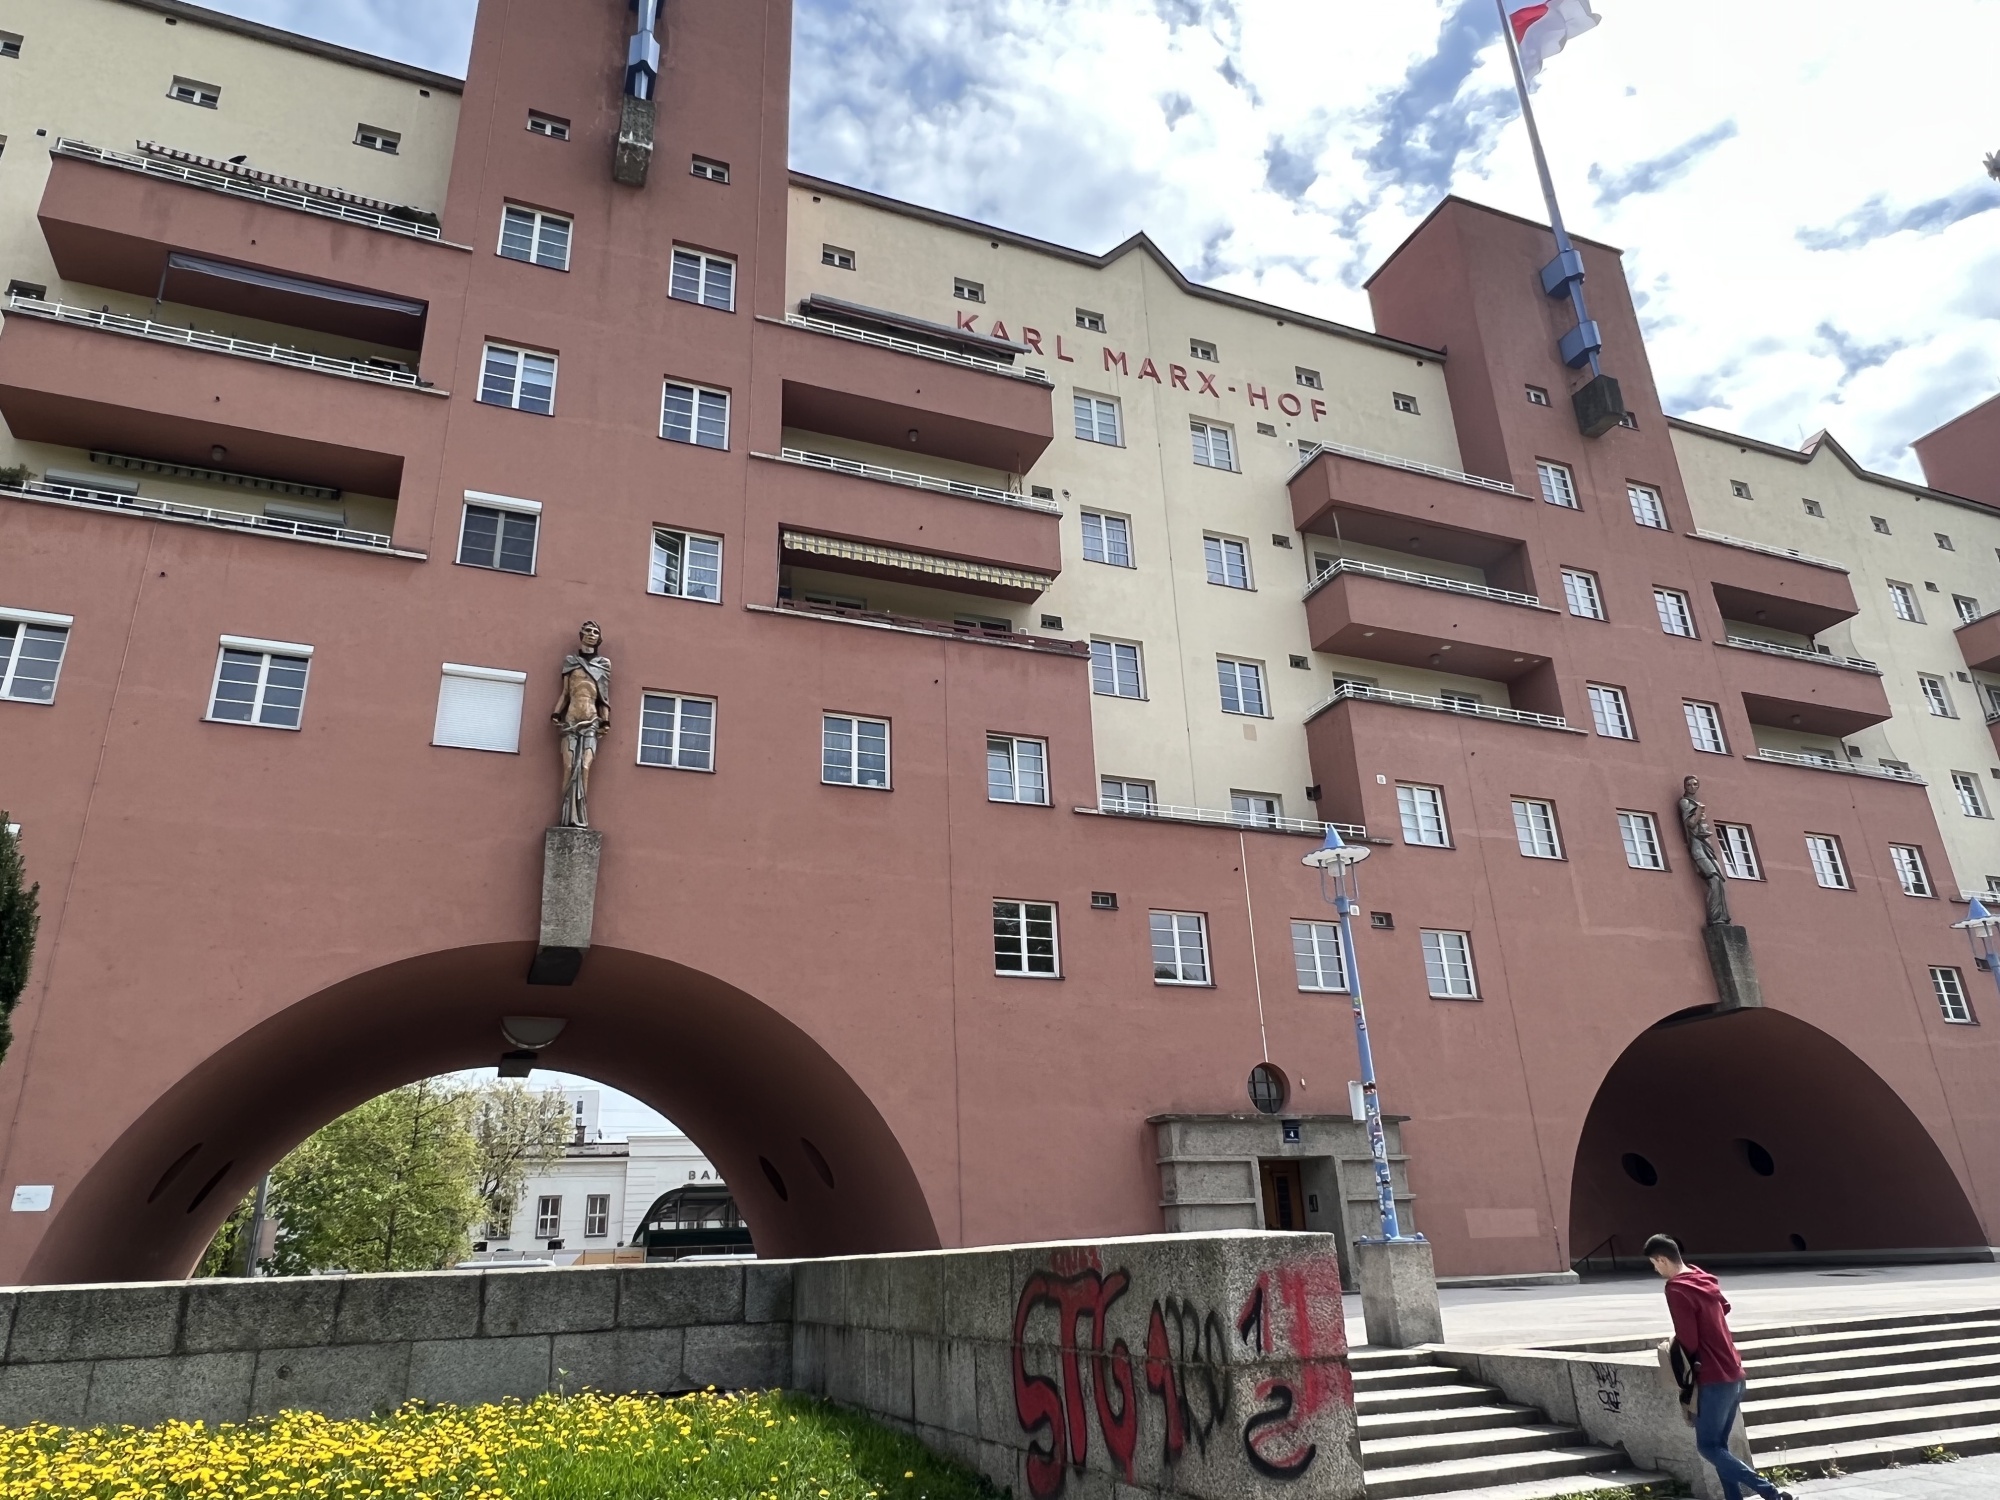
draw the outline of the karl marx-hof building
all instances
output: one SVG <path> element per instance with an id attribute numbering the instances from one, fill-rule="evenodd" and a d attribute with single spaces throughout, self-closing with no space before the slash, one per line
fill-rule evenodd
<path id="1" fill-rule="evenodd" d="M 1451 198 L 1374 272 L 1370 332 L 1191 284 L 1143 235 L 1093 255 L 788 170 L 789 0 L 666 1 L 651 33 L 626 0 L 483 0 L 463 82 L 163 0 L 10 0 L 0 12 L 0 794 L 41 894 L 41 936 L 0 1079 L 0 1282 L 181 1277 L 259 1174 L 339 1112 L 413 1078 L 503 1062 L 583 1073 L 657 1106 L 724 1174 L 765 1256 L 1243 1227 L 1374 1231 L 1349 988 L 1362 977 L 1402 1207 L 1447 1275 L 1555 1272 L 1673 1231 L 1704 1257 L 1981 1256 L 2000 1225 L 2000 1002 L 1956 922 L 2000 873 L 2000 756 L 1987 721 L 2000 699 L 2000 503 L 1865 472 L 1826 436 L 1796 451 L 1674 421 L 1662 410 L 1616 249 L 1580 244 L 1608 386 L 1559 352 L 1576 319 L 1542 281 L 1556 251 L 1546 226 Z M 1366 850 L 1352 952 L 1305 864 L 1328 824 Z"/>

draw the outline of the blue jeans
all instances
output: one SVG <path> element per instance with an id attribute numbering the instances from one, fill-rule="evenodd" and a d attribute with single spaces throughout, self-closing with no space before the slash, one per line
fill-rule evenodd
<path id="1" fill-rule="evenodd" d="M 1729 1450 L 1728 1443 L 1745 1388 L 1743 1381 L 1700 1385 L 1696 1435 L 1697 1452 L 1716 1470 L 1726 1500 L 1740 1500 L 1746 1487 L 1767 1500 L 1774 1500 L 1778 1490 Z"/>

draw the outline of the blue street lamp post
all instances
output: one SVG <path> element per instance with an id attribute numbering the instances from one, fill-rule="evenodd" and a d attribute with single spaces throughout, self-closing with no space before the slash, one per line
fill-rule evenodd
<path id="1" fill-rule="evenodd" d="M 1973 948 L 1977 967 L 1985 969 L 1994 979 L 1996 990 L 2000 990 L 2000 954 L 1996 954 L 1995 932 L 2000 929 L 2000 917 L 1992 914 L 1976 896 L 1970 899 L 1967 918 L 1951 925 L 1956 929 L 1966 931 Z"/>

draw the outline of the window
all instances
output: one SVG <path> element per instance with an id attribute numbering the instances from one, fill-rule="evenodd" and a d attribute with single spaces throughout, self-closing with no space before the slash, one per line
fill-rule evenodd
<path id="1" fill-rule="evenodd" d="M 1301 991 L 1342 993 L 1348 990 L 1347 967 L 1339 928 L 1335 923 L 1300 921 L 1291 923 L 1298 987 Z"/>
<path id="2" fill-rule="evenodd" d="M 598 1238 L 607 1237 L 609 1233 L 609 1210 L 610 1198 L 608 1194 L 592 1194 L 586 1196 L 586 1208 L 584 1226 L 585 1238 Z"/>
<path id="3" fill-rule="evenodd" d="M 518 753 L 526 674 L 518 671 L 448 663 L 443 666 L 433 738 L 433 745 L 506 753 Z"/>
<path id="4" fill-rule="evenodd" d="M 1891 528 L 1886 518 L 1871 515 L 1870 520 L 1873 529 L 1876 533 L 1886 535 L 1891 534 Z"/>
<path id="5" fill-rule="evenodd" d="M 1430 785 L 1397 783 L 1396 792 L 1403 837 L 1407 844 L 1437 847 L 1450 847 L 1450 837 L 1441 788 Z"/>
<path id="6" fill-rule="evenodd" d="M 219 107 L 220 87 L 176 76 L 170 88 L 169 97 L 177 101 L 200 107 L 214 109 Z"/>
<path id="7" fill-rule="evenodd" d="M 1649 812 L 1621 811 L 1617 815 L 1621 839 L 1629 868 L 1645 870 L 1662 870 L 1666 869 L 1655 818 Z"/>
<path id="8" fill-rule="evenodd" d="M 1635 412 L 1628 409 L 1621 412 L 1618 418 L 1618 425 L 1629 430 L 1638 430 L 1638 424 Z"/>
<path id="9" fill-rule="evenodd" d="M 1739 480 L 1731 480 L 1730 485 L 1731 492 L 1733 497 L 1747 500 L 1753 498 L 1750 487 L 1747 483 Z"/>
<path id="10" fill-rule="evenodd" d="M 1144 697 L 1140 648 L 1135 644 L 1094 639 L 1091 643 L 1093 692 L 1099 695 L 1115 696 L 1138 699 Z"/>
<path id="11" fill-rule="evenodd" d="M 994 973 L 1001 975 L 1038 976 L 1055 977 L 1059 974 L 1055 904 L 995 899 L 993 905 Z"/>
<path id="12" fill-rule="evenodd" d="M 1222 711 L 1228 713 L 1262 717 L 1267 715 L 1262 666 L 1256 663 L 1218 657 L 1217 664 Z"/>
<path id="13" fill-rule="evenodd" d="M 720 184 L 727 184 L 730 180 L 730 169 L 727 163 L 694 155 L 691 159 L 691 175 Z"/>
<path id="14" fill-rule="evenodd" d="M 568 119 L 532 110 L 528 113 L 526 129 L 530 132 L 557 140 L 568 140 L 570 136 L 570 123 Z"/>
<path id="15" fill-rule="evenodd" d="M 1628 499 L 1635 521 L 1642 526 L 1662 530 L 1670 529 L 1663 502 L 1658 491 L 1644 485 L 1628 484 Z"/>
<path id="16" fill-rule="evenodd" d="M 1537 469 L 1542 496 L 1547 503 L 1571 509 L 1579 508 L 1572 470 L 1564 464 L 1538 460 Z"/>
<path id="17" fill-rule="evenodd" d="M 990 801 L 1048 805 L 1047 746 L 1044 740 L 989 734 L 987 741 L 988 792 Z"/>
<path id="18" fill-rule="evenodd" d="M 552 415 L 557 371 L 557 357 L 488 343 L 485 349 L 483 374 L 478 399 L 481 403 L 498 405 L 537 414 Z"/>
<path id="19" fill-rule="evenodd" d="M 1956 717 L 1949 695 L 1947 684 L 1941 677 L 1919 674 L 1919 682 L 1928 711 L 1933 716 L 1951 718 Z"/>
<path id="20" fill-rule="evenodd" d="M 1106 325 L 1104 315 L 1078 307 L 1075 311 L 1075 322 L 1077 327 L 1097 333 L 1105 333 Z"/>
<path id="21" fill-rule="evenodd" d="M 1121 778 L 1104 777 L 1100 779 L 1100 806 L 1107 811 L 1138 812 L 1151 812 L 1155 806 L 1155 788 L 1151 782 Z"/>
<path id="22" fill-rule="evenodd" d="M 1114 446 L 1121 444 L 1118 403 L 1114 399 L 1078 394 L 1073 399 L 1075 436 L 1080 440 Z"/>
<path id="23" fill-rule="evenodd" d="M 1259 421 L 1255 426 L 1259 435 L 1270 437 L 1277 437 L 1277 430 L 1274 424 Z M 4 138 L 0 138 L 0 147 L 4 147 Z"/>
<path id="24" fill-rule="evenodd" d="M 724 311 L 734 311 L 735 261 L 730 258 L 677 247 L 673 250 L 669 297 Z"/>
<path id="25" fill-rule="evenodd" d="M 354 143 L 358 146 L 388 154 L 399 154 L 401 134 L 361 123 L 357 129 Z"/>
<path id="26" fill-rule="evenodd" d="M 1438 696 L 1441 702 L 1460 708 L 1476 709 L 1484 702 L 1480 695 L 1460 690 L 1440 689 Z"/>
<path id="27" fill-rule="evenodd" d="M 986 300 L 983 283 L 955 277 L 953 291 L 954 298 L 976 303 L 982 303 Z"/>
<path id="28" fill-rule="evenodd" d="M 1952 540 L 1947 534 L 1935 533 L 1934 537 L 1937 545 L 1941 550 L 1951 551 L 1955 550 Z"/>
<path id="29" fill-rule="evenodd" d="M 1194 913 L 1153 911 L 1149 916 L 1155 984 L 1190 985 L 1207 985 L 1211 982 L 1207 945 L 1205 915 Z"/>
<path id="30" fill-rule="evenodd" d="M 538 1197 L 535 1234 L 538 1239 L 551 1239 L 560 1236 L 561 1200 L 559 1195 Z"/>
<path id="31" fill-rule="evenodd" d="M 1517 798 L 1511 801 L 1519 849 L 1523 856 L 1534 858 L 1559 859 L 1563 858 L 1553 804 L 1547 801 Z"/>
<path id="32" fill-rule="evenodd" d="M 1934 990 L 1944 1021 L 1955 1024 L 1975 1024 L 1975 1019 L 1965 992 L 1961 971 L 1954 967 L 1932 966 L 1929 971 Z"/>
<path id="33" fill-rule="evenodd" d="M 300 728 L 312 646 L 223 636 L 207 716 L 209 720 L 294 730 Z"/>
<path id="34" fill-rule="evenodd" d="M 1526 398 L 1529 404 L 1545 407 L 1551 406 L 1549 393 L 1546 389 L 1529 384 L 1525 389 Z"/>
<path id="35" fill-rule="evenodd" d="M 1217 362 L 1219 357 L 1216 346 L 1212 343 L 1198 339 L 1190 339 L 1190 357 L 1199 360 L 1210 362 Z"/>
<path id="36" fill-rule="evenodd" d="M 713 771 L 716 705 L 713 700 L 658 693 L 642 694 L 638 760 L 639 764 L 703 772 Z"/>
<path id="37" fill-rule="evenodd" d="M 1562 572 L 1563 587 L 1569 611 L 1573 616 L 1601 620 L 1606 618 L 1598 580 L 1594 573 L 1582 570 L 1565 568 Z"/>
<path id="38" fill-rule="evenodd" d="M 829 784 L 885 789 L 889 787 L 889 726 L 886 721 L 827 713 L 823 716 L 822 781 Z"/>
<path id="39" fill-rule="evenodd" d="M 661 436 L 666 440 L 719 449 L 728 448 L 729 396 L 727 392 L 668 381 L 663 385 Z"/>
<path id="40" fill-rule="evenodd" d="M 1806 834 L 1806 846 L 1809 859 L 1817 884 L 1822 888 L 1844 890 L 1852 888 L 1839 839 L 1831 835 Z"/>
<path id="41" fill-rule="evenodd" d="M 1752 831 L 1748 825 L 1732 823 L 1716 823 L 1716 830 L 1722 867 L 1725 875 L 1732 879 L 1753 881 L 1762 879 L 1761 869 L 1756 853 Z"/>
<path id="42" fill-rule="evenodd" d="M 649 579 L 649 593 L 719 603 L 722 541 L 716 537 L 665 528 L 654 528 Z"/>
<path id="43" fill-rule="evenodd" d="M 498 254 L 503 257 L 559 270 L 568 270 L 573 223 L 568 217 L 510 205 L 504 211 Z"/>
<path id="44" fill-rule="evenodd" d="M 1238 589 L 1251 588 L 1246 545 L 1242 540 L 1210 535 L 1203 538 L 1208 582 L 1215 585 Z"/>
<path id="45" fill-rule="evenodd" d="M 1229 427 L 1191 419 L 1190 427 L 1194 462 L 1201 466 L 1234 471 L 1233 433 Z"/>
<path id="46" fill-rule="evenodd" d="M 1282 800 L 1275 795 L 1253 792 L 1231 791 L 1232 820 L 1246 826 L 1271 828 L 1277 826 L 1282 814 Z"/>
<path id="47" fill-rule="evenodd" d="M 1890 849 L 1893 865 L 1902 891 L 1906 896 L 1928 898 L 1934 895 L 1921 850 L 1918 846 L 1891 844 Z"/>
<path id="48" fill-rule="evenodd" d="M 1962 595 L 1953 595 L 1954 607 L 1962 623 L 1971 623 L 1980 618 L 1981 612 L 1977 599 Z"/>
<path id="49" fill-rule="evenodd" d="M 1128 518 L 1085 510 L 1081 512 L 1084 560 L 1128 568 L 1133 567 Z"/>
<path id="50" fill-rule="evenodd" d="M 1469 934 L 1461 931 L 1421 930 L 1421 941 L 1430 997 L 1449 999 L 1477 999 L 1477 993 L 1470 950 Z"/>
<path id="51" fill-rule="evenodd" d="M 1402 393 L 1392 393 L 1392 403 L 1395 410 L 1401 413 L 1410 414 L 1420 414 L 1417 399 L 1413 396 Z"/>
<path id="52" fill-rule="evenodd" d="M 1967 817 L 1986 818 L 1990 816 L 1984 804 L 1983 797 L 1976 775 L 1960 771 L 1952 771 L 1951 778 L 1962 813 Z"/>
<path id="53" fill-rule="evenodd" d="M 1322 377 L 1319 371 L 1302 367 L 1295 367 L 1295 381 L 1300 386 L 1317 390 L 1324 389 Z"/>
<path id="54" fill-rule="evenodd" d="M 1823 517 L 1824 513 L 1822 505 L 1817 501 L 1810 498 L 1802 499 L 1802 505 L 1806 514 L 1812 517 Z"/>
<path id="55" fill-rule="evenodd" d="M 1906 583 L 1889 581 L 1887 585 L 1894 615 L 1900 620 L 1916 623 L 1923 623 L 1915 591 Z"/>
<path id="56" fill-rule="evenodd" d="M 0 32 L 0 58 L 18 59 L 21 55 L 24 38 L 19 34 L 8 32 Z"/>
<path id="57" fill-rule="evenodd" d="M 1594 727 L 1600 736 L 1627 739 L 1635 739 L 1625 693 L 1621 688 L 1594 684 L 1588 684 L 1587 695 Z"/>
<path id="58" fill-rule="evenodd" d="M 457 560 L 458 564 L 529 575 L 534 572 L 538 545 L 539 503 L 469 491 L 463 513 Z"/>
<path id="59" fill-rule="evenodd" d="M 40 703 L 52 703 L 74 617 L 19 610 L 0 610 L 0 700 Z"/>
<path id="60" fill-rule="evenodd" d="M 1681 591 L 1655 588 L 1654 593 L 1656 609 L 1663 631 L 1670 635 L 1689 638 L 1697 636 L 1692 617 L 1689 596 Z"/>
<path id="61" fill-rule="evenodd" d="M 1709 753 L 1726 754 L 1727 750 L 1718 705 L 1690 700 L 1683 703 L 1684 715 L 1693 748 Z"/>

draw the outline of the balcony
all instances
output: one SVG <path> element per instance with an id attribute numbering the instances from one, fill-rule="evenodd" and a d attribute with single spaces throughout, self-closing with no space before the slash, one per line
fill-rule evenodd
<path id="1" fill-rule="evenodd" d="M 1871 667 L 1841 669 L 1842 659 L 1817 657 L 1814 653 L 1734 638 L 1718 643 L 1718 659 L 1728 691 L 1741 695 L 1751 723 L 1839 739 L 1886 720 L 1892 715 L 1878 670 Z"/>
<path id="2" fill-rule="evenodd" d="M 1971 670 L 2000 673 L 2000 610 L 1979 617 L 1959 627 L 1955 633 L 1963 659 Z"/>
<path id="3" fill-rule="evenodd" d="M 1079 807 L 1073 810 L 1079 813 L 1179 823 L 1189 823 L 1303 835 L 1322 840 L 1329 827 L 1338 831 L 1344 840 L 1351 842 L 1371 841 L 1363 825 L 1279 816 L 1262 816 L 1211 808 L 1155 803 L 1135 803 L 1123 800 L 1102 800 L 1094 807 Z"/>
<path id="4" fill-rule="evenodd" d="M 1925 779 L 1913 772 L 1890 767 L 1874 766 L 1852 760 L 1842 761 L 1830 755 L 1823 756 L 1761 748 L 1744 758 L 1749 761 L 1794 766 L 1820 771 L 1921 786 L 1927 785 Z"/>
<path id="5" fill-rule="evenodd" d="M 1295 470 L 1289 482 L 1295 525 L 1299 531 L 1339 537 L 1355 543 L 1488 569 L 1511 563 L 1518 553 L 1528 513 L 1515 508 L 1528 500 L 1509 484 L 1466 473 L 1338 445 L 1321 445 Z"/>
<path id="6" fill-rule="evenodd" d="M 1002 648 L 1024 650 L 1087 662 L 1090 656 L 1090 643 L 1017 632 L 986 630 L 974 626 L 881 610 L 854 609 L 782 597 L 774 605 L 746 605 L 750 610 L 935 637 L 973 641 Z"/>
<path id="7" fill-rule="evenodd" d="M 425 555 L 396 549 L 389 534 L 204 506 L 64 484 L 42 482 L 18 485 L 0 483 L 0 498 L 50 505 L 100 510 L 153 520 L 246 532 L 253 535 L 416 558 Z"/>
<path id="8" fill-rule="evenodd" d="M 1878 664 L 1868 659 L 1842 656 L 1822 651 L 1729 634 L 1725 642 L 1728 646 L 1773 654 L 1818 665 L 1833 667 L 1880 676 L 1883 672 Z"/>
<path id="9" fill-rule="evenodd" d="M 1387 662 L 1509 683 L 1538 669 L 1555 650 L 1560 617 L 1533 595 L 1342 557 L 1308 587 L 1305 596 L 1310 641 L 1316 651 L 1361 659 Z"/>
<path id="10" fill-rule="evenodd" d="M 1336 684 L 1331 694 L 1307 713 L 1304 722 L 1310 724 L 1326 711 L 1343 702 L 1378 703 L 1579 735 L 1583 733 L 1560 716 L 1472 703 L 1460 700 L 1401 692 L 1358 683 L 1345 682 Z"/>
<path id="11" fill-rule="evenodd" d="M 1838 563 L 1715 533 L 1697 531 L 1689 534 L 1706 545 L 1700 549 L 1700 562 L 1711 582 L 1722 616 L 1811 638 L 1860 612 L 1846 570 Z"/>

